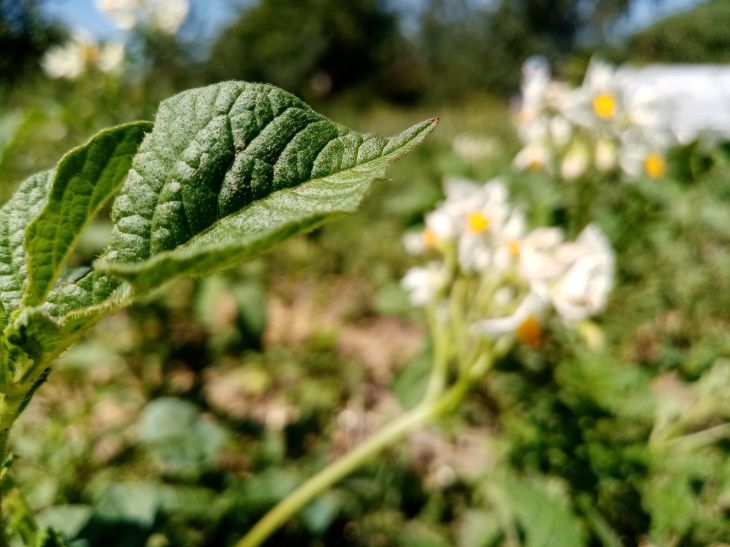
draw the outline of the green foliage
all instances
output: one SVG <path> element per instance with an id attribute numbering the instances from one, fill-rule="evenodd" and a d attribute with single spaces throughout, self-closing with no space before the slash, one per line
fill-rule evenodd
<path id="1" fill-rule="evenodd" d="M 53 175 L 44 207 L 26 227 L 24 245 L 27 258 L 28 285 L 25 291 L 24 305 L 32 306 L 41 304 L 62 272 L 69 255 L 77 243 L 82 231 L 116 192 L 127 175 L 133 157 L 146 132 L 152 129 L 152 123 L 139 122 L 100 132 L 87 144 L 67 154 L 59 163 Z M 9 214 L 13 213 L 11 206 Z"/>
<path id="2" fill-rule="evenodd" d="M 692 9 L 668 17 L 657 22 L 633 36 L 630 40 L 626 52 L 627 57 L 633 60 L 644 62 L 685 63 L 728 63 L 730 59 L 730 38 L 727 29 L 730 24 L 730 5 L 722 0 L 716 0 L 700 3 Z"/>
<path id="3" fill-rule="evenodd" d="M 7 408 L 1 413 L 6 429 L 48 373 L 49 363 L 84 331 L 103 317 L 181 275 L 202 276 L 244 260 L 299 232 L 310 230 L 331 218 L 355 210 L 373 179 L 383 176 L 387 165 L 419 144 L 435 125 L 435 120 L 426 121 L 390 139 L 359 134 L 320 116 L 295 97 L 269 85 L 228 82 L 182 93 L 162 103 L 153 130 L 141 141 L 152 125 L 143 121 L 104 131 L 65 156 L 56 168 L 30 177 L 0 211 L 0 325 L 4 330 L 0 346 L 0 365 Z M 85 227 L 122 185 L 111 214 L 114 224 L 111 242 L 100 260 L 82 276 L 62 277 L 64 268 Z"/>
<path id="4" fill-rule="evenodd" d="M 361 0 L 346 2 L 334 0 L 305 0 L 297 2 L 282 0 L 264 0 L 242 11 L 240 17 L 217 38 L 208 61 L 214 79 L 239 79 L 270 82 L 305 96 L 314 97 L 363 85 L 378 92 L 380 96 L 395 98 L 412 93 L 410 79 L 417 77 L 409 62 L 407 41 L 400 33 L 397 17 L 382 0 Z"/>
<path id="5" fill-rule="evenodd" d="M 0 0 L 0 75 L 0 87 L 16 81 L 38 67 L 38 63 L 43 52 L 51 45 L 60 41 L 64 32 L 58 25 L 50 23 L 43 17 L 41 7 L 45 0 Z"/>
<path id="6" fill-rule="evenodd" d="M 442 128 L 407 159 L 393 166 L 392 177 L 408 184 L 376 185 L 362 212 L 283 243 L 279 250 L 200 281 L 179 278 L 127 311 L 106 319 L 66 352 L 17 425 L 11 447 L 19 455 L 12 469 L 40 526 L 59 530 L 77 545 L 229 545 L 296 486 L 398 411 L 390 394 L 391 387 L 405 408 L 422 394 L 430 347 L 419 350 L 423 331 L 416 316 L 400 304 L 397 280 L 408 264 L 399 236 L 439 199 L 443 172 L 484 180 L 508 169 L 514 149 L 506 108 L 494 100 L 444 108 Z M 458 545 L 480 547 L 543 541 L 552 521 L 564 522 L 557 531 L 592 545 L 640 544 L 703 546 L 726 542 L 730 468 L 728 464 L 728 340 L 730 159 L 727 144 L 711 150 L 694 145 L 674 151 L 668 180 L 605 188 L 595 212 L 617 250 L 618 286 L 601 321 L 604 346 L 595 324 L 586 336 L 567 336 L 560 325 L 552 325 L 539 348 L 522 348 L 504 359 L 466 403 L 460 416 L 401 443 L 385 457 L 352 476 L 282 529 L 272 545 Z M 533 221 L 560 223 L 560 206 L 566 191 L 542 175 L 511 176 L 511 195 L 530 208 Z M 355 112 L 340 108 L 334 118 L 387 135 L 424 113 L 383 107 Z M 90 264 L 109 244 L 94 233 L 112 230 L 108 224 L 88 226 L 54 289 L 84 282 L 69 275 L 76 266 Z M 463 159 L 452 145 L 455 136 L 498 136 L 496 151 L 482 159 Z M 28 157 L 50 157 L 59 146 L 43 140 Z M 94 127 L 87 118 L 69 126 L 69 141 Z M 121 102 L 115 113 L 134 118 Z M 22 319 L 13 311 L 4 320 Z M 23 292 L 12 298 L 22 306 Z"/>

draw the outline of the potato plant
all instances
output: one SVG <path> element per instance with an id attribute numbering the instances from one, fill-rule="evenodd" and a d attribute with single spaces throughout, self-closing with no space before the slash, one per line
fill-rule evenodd
<path id="1" fill-rule="evenodd" d="M 85 144 L 68 152 L 54 168 L 29 177 L 0 211 L 0 444 L 5 453 L 8 433 L 37 388 L 46 380 L 55 359 L 102 317 L 112 314 L 180 276 L 205 276 L 264 252 L 280 241 L 356 209 L 374 179 L 382 177 L 388 165 L 417 146 L 434 128 L 438 120 L 428 119 L 390 138 L 361 134 L 319 115 L 293 95 L 266 84 L 226 82 L 181 93 L 161 103 L 155 122 L 134 122 L 102 131 Z M 83 230 L 113 199 L 111 244 L 92 265 L 70 270 L 66 267 Z M 28 544 L 47 540 L 29 536 L 22 539 Z M 9 481 L 7 463 L 2 478 Z"/>

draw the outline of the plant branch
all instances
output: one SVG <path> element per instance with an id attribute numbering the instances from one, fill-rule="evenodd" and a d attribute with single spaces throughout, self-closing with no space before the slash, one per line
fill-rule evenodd
<path id="1" fill-rule="evenodd" d="M 422 403 L 412 409 L 388 425 L 358 447 L 321 471 L 303 484 L 266 514 L 236 545 L 236 547 L 255 547 L 260 545 L 282 525 L 316 497 L 388 447 L 418 427 L 450 411 L 462 401 L 470 386 L 469 378 L 464 376 L 450 389 L 436 399 Z"/>

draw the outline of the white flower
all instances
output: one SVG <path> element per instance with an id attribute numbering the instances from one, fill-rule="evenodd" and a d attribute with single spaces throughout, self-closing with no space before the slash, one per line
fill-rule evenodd
<path id="1" fill-rule="evenodd" d="M 517 168 L 523 170 L 538 171 L 550 168 L 552 160 L 552 151 L 546 144 L 539 142 L 533 142 L 522 148 L 514 158 L 513 163 Z"/>
<path id="2" fill-rule="evenodd" d="M 669 147 L 669 136 L 665 135 L 664 141 L 657 133 L 649 137 L 637 131 L 626 131 L 623 136 L 619 155 L 619 163 L 622 169 L 630 178 L 635 179 L 646 177 L 657 179 L 665 175 L 667 166 L 666 161 L 666 151 Z"/>
<path id="3" fill-rule="evenodd" d="M 623 97 L 613 67 L 593 57 L 589 64 L 582 85 L 572 93 L 571 99 L 566 106 L 565 115 L 575 123 L 589 129 L 595 130 L 618 119 L 622 112 L 623 104 Z"/>
<path id="4" fill-rule="evenodd" d="M 125 47 L 123 42 L 109 42 L 101 46 L 97 66 L 102 72 L 109 73 L 113 72 L 120 68 L 124 60 L 125 54 Z"/>
<path id="5" fill-rule="evenodd" d="M 614 261 L 614 252 L 604 234 L 595 225 L 589 225 L 580 234 L 575 242 L 562 245 L 557 253 L 557 260 L 565 266 L 565 271 L 551 287 L 550 296 L 556 310 L 563 319 L 569 322 L 577 322 L 601 311 L 605 306 L 608 294 L 613 286 Z"/>
<path id="6" fill-rule="evenodd" d="M 153 26 L 168 34 L 175 34 L 188 15 L 189 8 L 189 4 L 187 0 L 147 0 L 150 7 L 150 20 Z"/>
<path id="7" fill-rule="evenodd" d="M 494 268 L 501 273 L 507 273 L 514 269 L 519 260 L 523 244 L 522 240 L 525 236 L 526 222 L 524 214 L 517 206 L 511 209 L 507 219 L 501 229 L 496 235 L 496 241 L 494 253 L 493 264 Z"/>
<path id="8" fill-rule="evenodd" d="M 548 294 L 548 285 L 561 274 L 564 268 L 557 259 L 557 252 L 563 242 L 563 233 L 560 229 L 551 227 L 543 227 L 531 231 L 522 241 L 520 245 L 518 272 L 521 278 L 537 293 L 544 296 Z"/>
<path id="9" fill-rule="evenodd" d="M 137 13 L 141 4 L 141 0 L 96 0 L 96 4 L 97 8 L 108 16 L 119 28 L 128 30 L 134 27 L 137 23 Z"/>
<path id="10" fill-rule="evenodd" d="M 97 61 L 100 53 L 99 48 L 90 34 L 82 29 L 75 29 L 69 41 L 64 44 L 49 49 L 41 60 L 41 64 L 46 74 L 53 78 L 61 78 L 74 79 L 81 75 L 89 64 Z"/>
<path id="11" fill-rule="evenodd" d="M 428 304 L 433 301 L 438 293 L 444 286 L 447 281 L 446 274 L 442 264 L 436 262 L 432 262 L 425 267 L 415 267 L 410 269 L 401 281 L 401 285 L 409 294 L 410 299 L 413 305 L 418 306 L 423 306 Z"/>
<path id="12" fill-rule="evenodd" d="M 571 180 L 582 176 L 588 168 L 590 163 L 590 151 L 586 143 L 578 139 L 574 139 L 564 156 L 560 168 L 560 173 L 562 178 L 566 180 Z"/>
<path id="13" fill-rule="evenodd" d="M 71 41 L 66 44 L 52 47 L 46 52 L 41 60 L 41 65 L 45 73 L 52 78 L 58 78 L 75 79 L 82 73 L 85 67 L 85 59 L 80 49 Z"/>
<path id="14" fill-rule="evenodd" d="M 594 166 L 600 171 L 610 171 L 616 168 L 618 152 L 616 143 L 611 138 L 599 138 L 595 145 Z"/>
<path id="15" fill-rule="evenodd" d="M 518 125 L 523 126 L 528 125 L 535 121 L 545 107 L 545 98 L 548 86 L 550 82 L 550 70 L 548 64 L 544 58 L 538 57 L 533 57 L 526 60 L 522 68 L 522 72 L 523 76 L 521 90 L 521 100 L 520 111 L 518 115 Z"/>
<path id="16" fill-rule="evenodd" d="M 499 141 L 494 138 L 481 135 L 459 134 L 454 139 L 452 146 L 453 151 L 464 160 L 471 162 L 476 162 L 491 158 L 501 151 L 501 147 Z"/>
<path id="17" fill-rule="evenodd" d="M 100 46 L 96 43 L 91 35 L 82 30 L 76 30 L 69 41 L 62 45 L 53 47 L 48 50 L 41 61 L 42 67 L 48 76 L 55 78 L 76 79 L 90 67 L 95 67 L 104 72 L 112 72 L 120 66 L 124 58 L 124 45 L 119 42 L 110 42 Z"/>
<path id="18" fill-rule="evenodd" d="M 506 186 L 499 180 L 493 180 L 482 186 L 475 184 L 470 184 L 470 189 L 466 195 L 466 187 L 462 187 L 463 196 L 460 202 L 461 223 L 459 232 L 458 253 L 460 267 L 466 272 L 481 272 L 492 265 L 495 247 L 502 229 L 509 216 L 510 208 Z"/>
<path id="19" fill-rule="evenodd" d="M 556 115 L 549 121 L 549 127 L 550 135 L 554 145 L 560 148 L 566 145 L 573 135 L 574 131 L 572 123 L 565 117 L 561 115 Z"/>
<path id="20" fill-rule="evenodd" d="M 96 0 L 96 4 L 99 10 L 103 12 L 121 29 L 129 30 L 137 26 L 144 25 L 150 26 L 168 34 L 175 34 L 189 13 L 189 0 Z"/>
<path id="21" fill-rule="evenodd" d="M 495 338 L 506 336 L 516 335 L 526 342 L 533 343 L 538 341 L 540 334 L 540 318 L 544 313 L 548 302 L 541 296 L 534 292 L 529 292 L 519 303 L 513 313 L 506 316 L 483 319 L 475 323 L 473 327 L 474 331 L 490 338 Z"/>

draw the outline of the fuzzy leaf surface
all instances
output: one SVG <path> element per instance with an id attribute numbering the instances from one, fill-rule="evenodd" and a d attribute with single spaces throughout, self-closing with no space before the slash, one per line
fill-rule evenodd
<path id="1" fill-rule="evenodd" d="M 127 279 L 137 293 L 146 293 L 178 275 L 198 276 L 211 273 L 262 252 L 289 236 L 313 228 L 332 217 L 355 210 L 373 180 L 384 175 L 386 167 L 421 142 L 435 126 L 436 120 L 422 122 L 392 138 L 363 135 L 319 115 L 295 96 L 269 85 L 229 82 L 183 92 L 161 104 L 154 129 L 142 144 L 114 206 L 112 244 L 95 266 L 99 270 Z"/>
<path id="2" fill-rule="evenodd" d="M 25 238 L 28 268 L 28 283 L 24 298 L 24 305 L 33 306 L 41 303 L 60 275 L 84 228 L 115 193 L 124 180 L 133 158 L 144 136 L 153 127 L 151 122 L 135 122 L 101 131 L 87 143 L 67 153 L 57 165 L 46 203 L 43 209 L 27 227 Z"/>
<path id="3" fill-rule="evenodd" d="M 0 305 L 5 311 L 0 313 L 0 328 L 6 324 L 9 316 L 12 312 L 20 307 L 28 273 L 25 249 L 25 233 L 27 225 L 36 217 L 45 205 L 49 189 L 53 176 L 53 171 L 49 170 L 33 175 L 24 181 L 13 196 L 0 210 Z"/>

